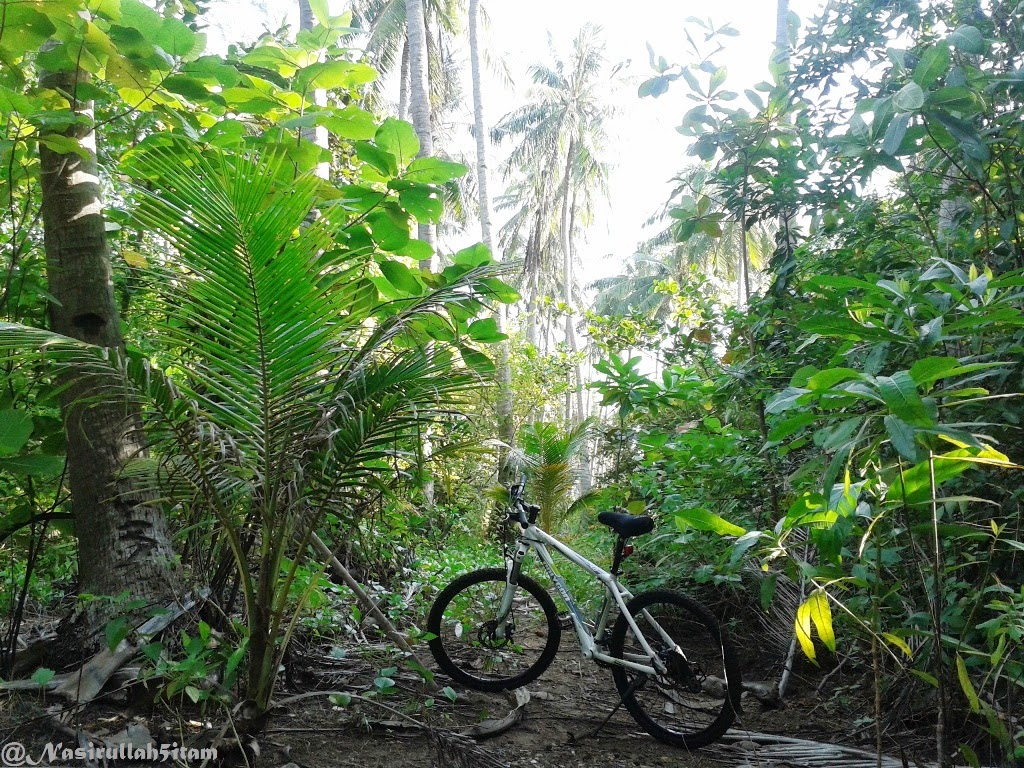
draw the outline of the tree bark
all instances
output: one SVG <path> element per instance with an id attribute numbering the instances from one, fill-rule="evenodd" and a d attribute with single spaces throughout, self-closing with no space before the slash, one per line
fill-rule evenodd
<path id="1" fill-rule="evenodd" d="M 487 137 L 483 106 L 479 42 L 479 0 L 470 0 L 468 12 L 471 66 L 477 163 L 477 179 L 480 223 L 483 242 L 497 259 L 492 236 L 490 201 L 488 188 Z M 505 446 L 498 451 L 498 479 L 503 484 L 511 483 L 509 460 L 515 442 L 509 344 L 507 340 L 499 343 L 497 373 L 498 387 L 497 414 L 499 438 Z M 500 333 L 506 333 L 507 325 L 504 306 L 495 308 L 494 316 Z"/>
<path id="2" fill-rule="evenodd" d="M 299 128 L 299 135 L 301 140 L 309 141 L 324 149 L 328 149 L 328 136 L 327 129 L 322 126 Z M 307 30 L 312 30 L 315 24 L 315 20 L 309 0 L 298 0 L 300 22 L 299 27 L 300 31 Z M 329 179 L 331 162 L 324 161 L 317 164 L 316 175 L 325 180 Z M 314 89 L 313 94 L 313 103 L 319 106 L 326 106 L 327 102 L 326 89 Z"/>
<path id="3" fill-rule="evenodd" d="M 67 441 L 68 478 L 78 547 L 80 593 L 116 598 L 121 595 L 153 605 L 164 605 L 179 593 L 180 579 L 167 524 L 153 494 L 142 492 L 120 473 L 126 462 L 147 452 L 141 429 L 141 415 L 120 387 L 72 376 L 61 396 Z M 42 210 L 52 328 L 57 332 L 123 353 L 124 347 L 120 318 L 114 298 L 110 254 L 106 238 L 102 194 L 99 182 L 91 102 L 72 103 L 72 109 L 86 120 L 67 129 L 62 135 L 78 140 L 85 156 L 74 153 L 60 154 L 40 144 Z M 92 601 L 86 611 L 86 629 L 90 632 L 100 630 L 108 619 L 126 611 L 118 601 Z M 41 86 L 75 97 L 78 84 L 89 76 L 81 71 L 42 74 Z"/>
<path id="4" fill-rule="evenodd" d="M 409 46 L 408 37 L 407 36 L 403 46 L 399 76 L 400 74 L 398 113 L 398 118 L 402 120 L 409 120 L 409 114 L 410 71 L 409 52 Z"/>
<path id="5" fill-rule="evenodd" d="M 420 143 L 419 157 L 429 157 L 434 154 L 432 135 L 430 97 L 427 64 L 427 41 L 425 17 L 423 0 L 405 0 L 407 25 L 407 39 L 409 48 L 410 88 L 410 111 L 414 127 Z M 418 228 L 418 238 L 434 247 L 435 241 L 433 225 L 421 223 Z M 433 270 L 436 265 L 436 256 L 419 262 L 422 269 Z"/>
<path id="6" fill-rule="evenodd" d="M 575 140 L 571 139 L 568 146 L 562 187 L 561 234 L 561 240 L 563 255 L 563 301 L 566 306 L 566 313 L 564 331 L 566 343 L 571 346 L 575 344 L 572 313 L 572 263 L 570 221 L 571 176 L 573 160 L 575 155 Z M 565 393 L 565 420 L 567 430 L 573 423 L 571 408 L 572 398 L 571 383 Z"/>
<path id="7" fill-rule="evenodd" d="M 789 34 L 788 30 L 789 0 L 777 0 L 777 11 L 775 43 L 776 51 L 775 55 L 788 64 L 790 56 Z"/>

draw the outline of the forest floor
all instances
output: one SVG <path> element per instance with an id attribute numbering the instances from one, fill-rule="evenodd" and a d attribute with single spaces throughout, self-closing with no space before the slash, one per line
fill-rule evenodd
<path id="1" fill-rule="evenodd" d="M 579 658 L 579 649 L 571 636 L 564 636 L 560 652 L 552 667 L 527 689 L 532 693 L 520 722 L 504 732 L 468 748 L 450 744 L 439 750 L 437 738 L 389 710 L 356 699 L 345 708 L 333 706 L 328 696 L 311 693 L 311 689 L 359 691 L 371 687 L 375 668 L 387 659 L 347 658 L 305 657 L 282 684 L 278 699 L 283 702 L 272 714 L 263 732 L 249 743 L 248 765 L 272 768 L 405 768 L 505 765 L 511 768 L 653 767 L 658 766 L 792 768 L 812 764 L 769 758 L 742 734 L 757 733 L 797 737 L 827 744 L 845 743 L 871 749 L 856 732 L 857 718 L 868 713 L 855 706 L 839 715 L 816 695 L 817 680 L 795 674 L 784 708 L 766 708 L 745 694 L 742 715 L 729 740 L 692 754 L 663 744 L 644 733 L 623 708 L 595 735 L 595 730 L 619 701 L 609 672 Z M 76 716 L 71 726 L 97 738 L 116 739 L 131 725 L 157 743 L 187 742 L 203 746 L 216 731 L 213 714 L 108 699 L 96 702 Z M 412 676 L 395 672 L 395 691 L 378 699 L 395 710 L 403 709 L 441 735 L 507 715 L 514 705 L 506 696 L 458 690 L 455 704 L 437 694 L 432 706 L 422 707 L 425 697 Z M 24 696 L 6 703 L 0 713 L 0 742 L 19 741 L 27 745 L 29 755 L 37 754 L 46 741 L 73 741 L 73 730 L 55 731 L 52 722 L 39 717 L 46 702 Z M 246 765 L 238 751 L 219 765 Z M 751 669 L 744 674 L 755 680 L 759 670 Z"/>

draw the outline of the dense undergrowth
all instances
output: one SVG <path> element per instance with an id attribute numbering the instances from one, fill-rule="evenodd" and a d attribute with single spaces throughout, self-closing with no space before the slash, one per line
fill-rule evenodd
<path id="1" fill-rule="evenodd" d="M 117 289 L 131 346 L 116 372 L 144 402 L 154 459 L 131 465 L 169 518 L 189 581 L 212 589 L 213 614 L 142 651 L 166 701 L 230 710 L 245 694 L 267 704 L 292 636 L 342 655 L 350 645 L 381 644 L 379 626 L 306 545 L 320 536 L 390 618 L 417 640 L 433 595 L 459 574 L 501 562 L 501 512 L 492 499 L 507 446 L 495 446 L 500 396 L 487 346 L 506 341 L 520 450 L 511 453 L 547 523 L 594 561 L 608 566 L 611 538 L 594 513 L 613 506 L 654 515 L 658 526 L 627 562 L 626 575 L 636 590 L 666 585 L 694 592 L 753 647 L 770 647 L 769 672 L 804 662 L 848 671 L 841 694 L 871 703 L 874 734 L 914 732 L 941 761 L 1012 764 L 1024 759 L 1024 530 L 1019 446 L 1024 404 L 1024 12 L 1018 3 L 841 1 L 797 33 L 791 53 L 774 59 L 770 80 L 740 94 L 729 90 L 716 45 L 733 31 L 696 21 L 688 61 L 673 65 L 655 55 L 640 96 L 680 95 L 688 107 L 679 130 L 693 141 L 657 234 L 621 277 L 600 282 L 594 310 L 584 316 L 553 300 L 533 305 L 503 332 L 492 313 L 519 298 L 483 246 L 462 250 L 435 271 L 418 268 L 425 249 L 408 235 L 415 224 L 438 222 L 462 166 L 422 157 L 410 125 L 356 107 L 369 74 L 338 41 L 351 32 L 339 17 L 320 20 L 328 45 L 269 40 L 224 62 L 192 61 L 196 83 L 262 73 L 284 105 L 329 71 L 335 100 L 314 118 L 332 131 L 332 180 L 323 183 L 311 172 L 322 156 L 294 138 L 305 125 L 286 109 L 261 111 L 251 92 L 226 107 L 203 90 L 220 119 L 229 106 L 263 131 L 258 137 L 232 117 L 190 132 L 148 113 L 123 136 L 110 128 L 108 185 L 116 206 Z M 10 674 L 19 627 L 56 617 L 59 602 L 75 592 L 74 532 L 62 469 L 65 446 L 54 398 L 60 377 L 22 349 L 42 337 L 47 299 L 33 184 L 35 137 L 6 144 L 8 198 L 29 213 L 2 221 L 13 245 L 4 297 L 4 390 L 0 400 L 0 489 L 4 494 L 1 607 L 9 618 L 1 669 Z M 575 372 L 590 355 L 599 405 L 592 423 L 573 410 Z M 259 292 L 237 282 L 242 267 L 291 293 L 268 322 Z M 304 74 L 298 59 L 321 47 L 345 66 Z M 594 607 L 594 585 L 569 566 L 562 571 L 584 606 Z M 551 329 L 563 319 L 590 340 L 586 354 Z M 63 354 L 96 363 L 95 349 L 56 345 L 51 363 Z M 394 667 L 383 659 L 373 693 L 387 695 Z M 130 630 L 116 619 L 104 639 L 115 646 Z M 225 248 L 225 210 L 241 223 Z M 259 336 L 263 370 L 252 357 Z"/>

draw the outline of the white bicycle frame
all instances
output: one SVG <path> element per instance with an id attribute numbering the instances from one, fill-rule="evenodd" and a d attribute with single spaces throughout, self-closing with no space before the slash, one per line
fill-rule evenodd
<path id="1" fill-rule="evenodd" d="M 590 659 L 609 665 L 623 667 L 652 676 L 666 673 L 667 667 L 651 647 L 625 605 L 634 595 L 618 582 L 617 576 L 601 568 L 535 525 L 531 524 L 522 531 L 516 551 L 506 567 L 507 584 L 499 607 L 497 637 L 503 637 L 505 621 L 511 609 L 522 564 L 528 552 L 532 550 L 536 552 L 554 587 L 567 607 L 579 641 L 583 658 Z M 576 604 L 565 582 L 555 569 L 549 550 L 549 546 L 561 553 L 564 557 L 596 578 L 605 588 L 606 593 L 592 634 L 582 613 Z M 611 606 L 610 596 L 641 646 L 645 655 L 629 654 L 622 660 L 602 651 L 598 644 L 605 637 Z M 645 610 L 642 615 L 668 645 L 675 645 L 671 638 Z"/>

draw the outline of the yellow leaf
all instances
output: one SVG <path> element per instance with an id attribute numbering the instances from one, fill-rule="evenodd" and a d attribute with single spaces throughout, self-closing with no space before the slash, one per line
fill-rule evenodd
<path id="1" fill-rule="evenodd" d="M 956 658 L 956 663 L 957 673 L 961 687 L 968 701 L 969 706 L 972 712 L 976 713 L 980 713 L 980 702 L 973 685 L 969 678 L 967 669 L 962 657 L 958 654 Z"/>
<path id="2" fill-rule="evenodd" d="M 887 632 L 883 632 L 882 637 L 890 643 L 896 646 L 909 658 L 913 658 L 913 653 L 911 649 L 904 639 L 894 634 Z"/>
<path id="3" fill-rule="evenodd" d="M 836 644 L 828 598 L 823 589 L 819 589 L 810 595 L 806 603 L 809 607 L 809 614 L 822 642 L 830 651 L 835 652 Z"/>
<path id="4" fill-rule="evenodd" d="M 797 609 L 795 620 L 795 633 L 798 640 L 804 653 L 811 661 L 816 663 L 815 651 L 813 641 L 811 638 L 811 616 L 808 601 L 804 601 Z"/>
<path id="5" fill-rule="evenodd" d="M 130 266 L 134 268 L 144 269 L 148 267 L 148 261 L 143 255 L 136 251 L 127 249 L 121 251 L 122 258 Z"/>

